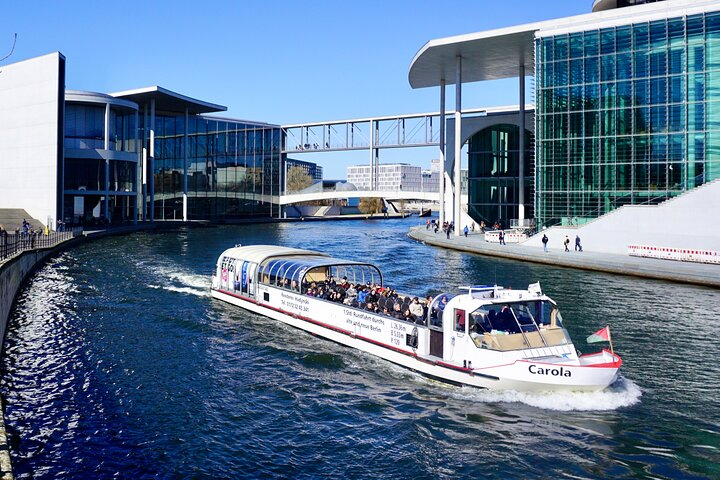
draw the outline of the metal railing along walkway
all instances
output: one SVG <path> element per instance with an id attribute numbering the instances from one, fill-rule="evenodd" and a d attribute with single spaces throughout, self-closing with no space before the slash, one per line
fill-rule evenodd
<path id="1" fill-rule="evenodd" d="M 48 236 L 41 232 L 29 233 L 21 233 L 17 234 L 4 232 L 0 233 L 0 262 L 7 260 L 25 251 L 28 251 L 53 247 L 82 234 L 83 230 L 80 226 L 70 230 L 59 232 L 50 232 Z"/>

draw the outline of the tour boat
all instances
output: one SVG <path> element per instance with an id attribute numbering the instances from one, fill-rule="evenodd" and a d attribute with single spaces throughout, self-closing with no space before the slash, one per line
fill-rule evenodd
<path id="1" fill-rule="evenodd" d="M 384 291 L 382 274 L 376 266 L 366 262 L 343 260 L 318 252 L 278 246 L 256 245 L 232 247 L 220 254 L 212 280 L 213 297 L 336 342 L 377 356 L 422 374 L 448 383 L 493 389 L 525 391 L 595 391 L 604 389 L 616 380 L 623 360 L 614 352 L 604 349 L 595 353 L 580 355 L 574 346 L 566 329 L 556 303 L 542 292 L 539 283 L 529 285 L 527 289 L 506 289 L 495 285 L 463 287 L 460 293 L 445 293 L 435 296 L 413 322 L 365 309 L 352 295 L 358 286 Z M 401 310 L 408 308 L 406 295 L 387 296 L 379 294 L 377 304 L 401 303 Z M 337 292 L 334 299 L 323 299 L 326 289 Z"/>

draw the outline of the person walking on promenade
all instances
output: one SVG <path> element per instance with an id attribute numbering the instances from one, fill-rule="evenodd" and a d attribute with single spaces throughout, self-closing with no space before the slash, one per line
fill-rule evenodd
<path id="1" fill-rule="evenodd" d="M 464 235 L 467 239 L 468 235 L 469 230 L 467 224 L 464 228 Z"/>
<path id="2" fill-rule="evenodd" d="M 569 252 L 569 245 L 570 241 L 569 236 L 566 235 L 566 237 L 564 241 L 565 252 Z"/>
<path id="3" fill-rule="evenodd" d="M 483 234 L 485 233 L 485 230 L 486 226 L 484 221 L 481 221 L 480 224 L 480 229 Z"/>
<path id="4" fill-rule="evenodd" d="M 580 251 L 580 252 L 584 251 L 582 249 L 581 240 L 579 236 L 580 235 L 576 235 L 575 244 L 575 251 Z"/>
<path id="5" fill-rule="evenodd" d="M 429 218 L 426 222 L 426 230 L 429 230 L 430 228 L 430 220 Z"/>
<path id="6" fill-rule="evenodd" d="M 449 225 L 446 228 L 446 236 L 449 241 L 450 237 L 451 229 Z"/>
<path id="7" fill-rule="evenodd" d="M 502 245 L 506 245 L 505 241 L 505 237 L 504 230 L 500 230 L 499 235 L 499 243 Z"/>
<path id="8" fill-rule="evenodd" d="M 544 252 L 548 253 L 547 245 L 549 240 L 546 234 L 544 234 L 542 238 L 542 240 Z"/>

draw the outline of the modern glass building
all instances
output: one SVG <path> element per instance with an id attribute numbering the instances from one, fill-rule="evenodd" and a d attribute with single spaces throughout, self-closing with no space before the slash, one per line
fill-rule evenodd
<path id="1" fill-rule="evenodd" d="M 265 124 L 242 122 L 235 120 L 194 115 L 187 118 L 183 115 L 160 114 L 155 117 L 155 157 L 153 171 L 154 193 L 153 207 L 155 220 L 183 220 L 183 194 L 187 191 L 188 207 L 187 218 L 218 220 L 259 216 L 268 217 L 272 215 L 272 207 L 280 193 L 280 128 Z"/>
<path id="2" fill-rule="evenodd" d="M 461 106 L 462 84 L 518 77 L 518 121 L 505 122 L 518 125 L 523 117 L 526 93 L 534 103 L 534 138 L 525 140 L 526 147 L 533 143 L 534 158 L 524 162 L 524 173 L 513 173 L 513 159 L 503 171 L 504 154 L 491 152 L 492 148 L 503 152 L 501 132 L 488 132 L 484 139 L 479 133 L 469 139 L 470 193 L 468 211 L 474 218 L 505 215 L 521 220 L 534 214 L 537 228 L 554 225 L 583 225 L 624 205 L 656 205 L 720 178 L 720 0 L 594 0 L 592 13 L 432 40 L 420 49 L 410 65 L 409 78 L 412 88 L 439 87 L 443 93 L 447 85 L 454 86 L 457 108 Z M 473 118 L 455 116 L 455 130 L 465 132 Z M 531 188 L 523 190 L 524 200 L 512 190 L 521 176 Z M 444 201 L 458 219 L 460 207 L 449 204 L 450 196 Z M 450 139 L 457 157 L 461 148 Z M 532 213 L 526 204 L 531 199 L 534 207 Z M 446 97 L 440 95 L 441 112 Z M 531 88 L 524 87 L 530 77 Z"/>
<path id="3" fill-rule="evenodd" d="M 536 198 L 538 222 L 542 225 L 583 223 L 625 204 L 655 204 L 720 177 L 720 11 L 631 22 L 608 27 L 554 34 L 536 33 L 537 143 Z"/>
<path id="4" fill-rule="evenodd" d="M 155 86 L 106 95 L 87 92 L 68 91 L 65 95 L 63 189 L 64 194 L 63 209 L 57 216 L 69 224 L 125 223 L 140 220 L 223 220 L 274 215 L 273 206 L 277 206 L 281 182 L 280 154 L 281 128 L 274 125 L 215 117 L 207 114 L 225 111 L 225 107 L 186 96 Z"/>
<path id="5" fill-rule="evenodd" d="M 496 221 L 503 223 L 508 219 L 517 219 L 519 215 L 518 209 L 519 199 L 520 128 L 516 125 L 508 124 L 498 124 L 483 129 L 473 135 L 468 142 L 468 212 L 474 220 L 491 225 Z M 526 151 L 524 158 L 525 165 L 524 172 L 525 179 L 524 186 L 525 191 L 524 202 L 526 215 L 532 218 L 533 210 L 531 189 L 533 179 L 532 175 L 533 153 L 532 134 L 526 130 L 524 143 Z"/>
<path id="6" fill-rule="evenodd" d="M 139 145 L 136 126 L 138 107 L 132 102 L 99 93 L 66 90 L 65 94 L 62 184 L 62 213 L 59 217 L 69 224 L 97 224 L 113 221 L 117 223 L 133 221 L 137 212 L 137 173 Z"/>

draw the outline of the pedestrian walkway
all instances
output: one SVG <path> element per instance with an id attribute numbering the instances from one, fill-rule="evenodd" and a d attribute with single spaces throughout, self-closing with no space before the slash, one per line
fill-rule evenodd
<path id="1" fill-rule="evenodd" d="M 586 251 L 580 252 L 573 251 L 574 243 L 570 244 L 570 252 L 565 252 L 564 247 L 550 248 L 546 254 L 541 247 L 524 246 L 520 244 L 512 244 L 502 245 L 486 242 L 482 233 L 474 232 L 467 237 L 461 236 L 456 238 L 453 234 L 448 240 L 443 232 L 434 233 L 433 230 L 426 230 L 425 226 L 411 228 L 408 236 L 418 241 L 435 246 L 485 255 L 559 266 L 681 282 L 720 288 L 720 265 L 674 261 Z"/>

